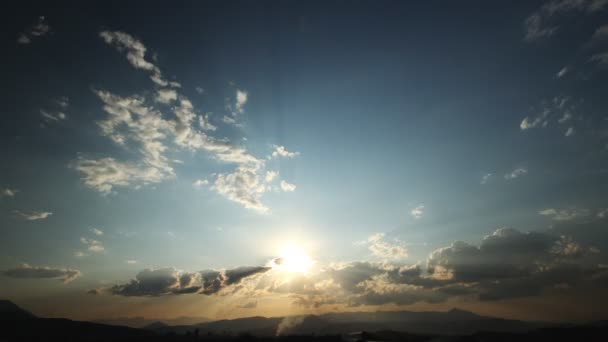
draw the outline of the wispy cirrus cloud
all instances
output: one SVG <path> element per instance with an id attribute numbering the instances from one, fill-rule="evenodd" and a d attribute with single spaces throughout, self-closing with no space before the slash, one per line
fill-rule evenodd
<path id="1" fill-rule="evenodd" d="M 509 172 L 505 173 L 504 177 L 506 181 L 507 180 L 511 180 L 519 178 L 528 174 L 528 169 L 524 167 L 518 167 Z"/>
<path id="2" fill-rule="evenodd" d="M 590 216 L 590 210 L 583 208 L 568 208 L 562 209 L 549 208 L 539 211 L 540 215 L 546 216 L 556 221 L 568 221 L 577 219 L 581 218 L 585 218 Z"/>
<path id="3" fill-rule="evenodd" d="M 72 168 L 80 172 L 85 185 L 104 194 L 108 194 L 114 191 L 116 187 L 138 187 L 161 182 L 177 176 L 167 155 L 170 148 L 207 152 L 215 160 L 220 163 L 235 164 L 235 170 L 213 174 L 216 180 L 208 181 L 214 185 L 210 188 L 230 200 L 260 212 L 265 212 L 269 209 L 261 202 L 261 195 L 270 189 L 263 184 L 265 161 L 249 153 L 245 147 L 233 143 L 227 138 L 216 138 L 208 134 L 217 129 L 210 121 L 209 113 L 202 114 L 197 111 L 192 102 L 179 91 L 179 84 L 166 81 L 163 77 L 160 68 L 146 58 L 147 49 L 141 41 L 126 33 L 118 31 L 101 31 L 100 36 L 108 44 L 125 53 L 128 61 L 136 68 L 148 72 L 155 85 L 162 88 L 156 90 L 154 102 L 164 104 L 170 104 L 171 118 L 153 105 L 144 97 L 138 95 L 120 96 L 104 90 L 93 91 L 104 104 L 103 108 L 108 117 L 97 122 L 102 134 L 124 149 L 138 151 L 140 156 L 138 160 L 121 161 L 111 157 L 104 157 L 96 159 L 81 156 L 70 164 Z M 231 115 L 235 117 L 243 112 L 250 95 L 245 91 L 237 88 L 235 103 L 231 108 Z"/>
<path id="4" fill-rule="evenodd" d="M 608 5 L 608 1 L 604 0 L 553 0 L 545 3 L 539 9 L 533 13 L 524 21 L 525 35 L 524 39 L 529 42 L 552 36 L 558 31 L 560 26 L 559 22 L 559 18 L 564 15 L 571 13 L 593 14 L 601 11 Z"/>
<path id="5" fill-rule="evenodd" d="M 54 268 L 43 266 L 32 266 L 26 263 L 20 264 L 20 266 L 2 271 L 1 274 L 8 277 L 24 279 L 58 279 L 66 283 L 68 283 L 76 279 L 81 276 L 81 272 L 79 270 L 67 268 Z"/>
<path id="6" fill-rule="evenodd" d="M 19 217 L 26 220 L 31 221 L 41 220 L 45 219 L 49 217 L 53 214 L 52 212 L 42 211 L 33 211 L 23 212 L 15 209 L 14 213 Z"/>
<path id="7" fill-rule="evenodd" d="M 22 32 L 18 34 L 17 42 L 20 44 L 30 44 L 34 38 L 42 37 L 46 35 L 50 32 L 51 28 L 47 23 L 45 16 L 39 16 L 37 24 L 33 25 Z"/>

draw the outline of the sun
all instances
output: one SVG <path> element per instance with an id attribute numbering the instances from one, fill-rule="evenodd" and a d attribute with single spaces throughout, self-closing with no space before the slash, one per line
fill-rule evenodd
<path id="1" fill-rule="evenodd" d="M 273 267 L 277 269 L 285 272 L 296 273 L 304 273 L 308 272 L 314 263 L 311 257 L 305 253 L 302 249 L 294 246 L 286 246 L 281 249 L 278 257 L 273 260 Z"/>

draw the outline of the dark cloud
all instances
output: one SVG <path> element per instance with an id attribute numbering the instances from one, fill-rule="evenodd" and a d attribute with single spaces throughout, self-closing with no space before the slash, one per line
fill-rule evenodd
<path id="1" fill-rule="evenodd" d="M 75 269 L 57 268 L 34 266 L 29 265 L 24 263 L 18 267 L 2 271 L 3 276 L 18 278 L 54 278 L 62 280 L 64 283 L 68 283 L 81 276 L 81 272 Z"/>
<path id="2" fill-rule="evenodd" d="M 217 271 L 213 270 L 197 272 L 186 272 L 170 267 L 155 270 L 151 269 L 146 269 L 138 273 L 135 278 L 125 284 L 116 285 L 109 288 L 109 292 L 116 295 L 129 296 L 157 296 L 173 294 L 183 294 L 198 293 L 207 295 L 211 295 L 217 293 L 223 289 L 232 285 L 237 284 L 243 279 L 267 271 L 271 268 L 265 267 L 241 267 L 224 271 Z"/>

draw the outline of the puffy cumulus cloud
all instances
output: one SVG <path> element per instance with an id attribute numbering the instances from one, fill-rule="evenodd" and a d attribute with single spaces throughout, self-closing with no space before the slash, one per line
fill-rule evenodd
<path id="1" fill-rule="evenodd" d="M 214 183 L 213 189 L 230 200 L 241 204 L 246 208 L 253 209 L 260 212 L 267 212 L 268 208 L 261 201 L 261 196 L 267 189 L 260 176 L 257 168 L 241 166 L 231 173 L 218 174 Z"/>
<path id="2" fill-rule="evenodd" d="M 20 44 L 30 44 L 33 38 L 41 37 L 47 35 L 50 31 L 50 26 L 48 25 L 44 16 L 39 16 L 37 24 L 34 25 L 28 28 L 24 31 L 18 35 L 17 42 Z"/>
<path id="3" fill-rule="evenodd" d="M 424 209 L 425 209 L 424 205 L 421 204 L 414 208 L 410 211 L 410 215 L 415 219 L 419 219 L 423 217 L 424 213 Z"/>
<path id="4" fill-rule="evenodd" d="M 377 233 L 370 236 L 363 244 L 367 245 L 369 250 L 374 256 L 385 259 L 404 259 L 408 257 L 408 251 L 404 243 L 396 239 L 389 240 L 384 233 Z"/>
<path id="5" fill-rule="evenodd" d="M 265 182 L 270 183 L 277 177 L 279 173 L 277 171 L 269 170 L 267 170 L 264 178 Z"/>
<path id="6" fill-rule="evenodd" d="M 482 239 L 481 244 L 477 245 L 457 241 L 446 247 L 437 249 L 429 255 L 426 265 L 405 265 L 386 261 L 380 262 L 368 262 L 360 261 L 319 265 L 307 273 L 287 277 L 277 269 L 261 275 L 249 288 L 246 296 L 287 295 L 297 304 L 309 307 L 318 307 L 329 304 L 341 304 L 349 306 L 393 304 L 404 305 L 420 302 L 435 303 L 462 297 L 484 301 L 542 295 L 543 290 L 561 286 L 575 287 L 599 283 L 595 278 L 601 277 L 603 270 L 592 258 L 598 253 L 595 249 L 584 246 L 570 237 L 546 232 L 523 232 L 508 228 L 501 228 Z M 381 234 L 372 236 L 371 241 L 380 241 L 385 237 Z"/>
<path id="7" fill-rule="evenodd" d="M 515 168 L 515 169 L 505 174 L 504 177 L 507 180 L 512 180 L 526 175 L 528 172 L 527 168 L 521 167 L 517 168 Z"/>
<path id="8" fill-rule="evenodd" d="M 12 188 L 0 188 L 0 198 L 7 197 L 15 197 L 19 190 Z"/>
<path id="9" fill-rule="evenodd" d="M 125 284 L 116 285 L 109 288 L 108 292 L 115 295 L 130 296 L 157 296 L 173 294 L 181 294 L 198 293 L 208 295 L 216 294 L 224 289 L 228 288 L 240 283 L 244 279 L 268 271 L 269 267 L 241 267 L 233 269 L 216 271 L 212 270 L 196 272 L 186 272 L 170 267 L 158 269 L 145 269 L 137 274 L 135 278 Z"/>
<path id="10" fill-rule="evenodd" d="M 158 89 L 157 92 L 155 100 L 162 103 L 167 104 L 177 100 L 177 92 L 173 89 Z"/>
<path id="11" fill-rule="evenodd" d="M 289 158 L 293 158 L 299 155 L 301 153 L 297 152 L 291 152 L 287 150 L 284 146 L 280 146 L 274 145 L 274 149 L 272 153 L 271 154 L 270 158 L 276 158 L 280 157 Z"/>
<path id="12" fill-rule="evenodd" d="M 525 40 L 529 42 L 535 41 L 539 39 L 549 37 L 555 34 L 559 28 L 558 22 L 559 17 L 571 13 L 579 13 L 592 14 L 601 11 L 608 3 L 606 0 L 552 0 L 542 5 L 540 9 L 531 14 L 524 22 L 525 34 Z"/>
<path id="13" fill-rule="evenodd" d="M 17 210 L 13 212 L 21 218 L 30 221 L 42 220 L 47 218 L 51 216 L 53 213 L 44 211 L 38 212 L 40 211 L 34 211 L 24 212 Z"/>
<path id="14" fill-rule="evenodd" d="M 281 180 L 280 185 L 281 189 L 285 192 L 292 192 L 296 190 L 296 185 L 288 182 L 284 180 Z"/>
<path id="15" fill-rule="evenodd" d="M 241 113 L 244 111 L 244 107 L 246 104 L 248 100 L 248 94 L 247 92 L 243 90 L 237 89 L 236 92 L 236 96 L 235 109 L 237 113 Z"/>
<path id="16" fill-rule="evenodd" d="M 57 279 L 61 280 L 65 283 L 68 283 L 76 279 L 81 276 L 81 272 L 79 270 L 66 268 L 55 268 L 39 266 L 34 266 L 24 263 L 17 267 L 2 271 L 2 274 L 7 277 L 29 279 Z"/>
<path id="17" fill-rule="evenodd" d="M 580 208 L 558 209 L 552 208 L 548 208 L 540 211 L 539 212 L 540 215 L 546 216 L 556 221 L 568 221 L 583 218 L 590 217 L 590 212 L 588 209 Z"/>
<path id="18" fill-rule="evenodd" d="M 209 184 L 209 181 L 206 179 L 197 179 L 193 184 L 194 186 L 199 188 L 202 187 L 203 187 Z"/>

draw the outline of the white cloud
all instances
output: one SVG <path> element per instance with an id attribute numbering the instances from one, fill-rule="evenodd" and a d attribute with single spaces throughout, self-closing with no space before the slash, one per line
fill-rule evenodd
<path id="1" fill-rule="evenodd" d="M 27 44 L 31 43 L 31 40 L 36 37 L 40 37 L 44 36 L 50 32 L 50 26 L 47 24 L 44 16 L 39 16 L 37 24 L 30 27 L 23 32 L 19 34 L 17 41 L 20 44 Z"/>
<path id="2" fill-rule="evenodd" d="M 579 209 L 575 208 L 567 209 L 559 209 L 550 208 L 539 211 L 540 215 L 546 216 L 556 221 L 568 221 L 580 218 L 588 217 L 590 215 L 590 211 L 587 209 Z"/>
<path id="3" fill-rule="evenodd" d="M 385 233 L 377 233 L 370 236 L 365 243 L 368 245 L 368 248 L 372 253 L 375 256 L 386 259 L 404 259 L 408 257 L 408 251 L 404 244 L 397 240 L 391 241 L 387 241 Z"/>
<path id="4" fill-rule="evenodd" d="M 5 197 L 14 197 L 19 191 L 20 190 L 8 188 L 0 188 L 0 198 Z"/>
<path id="5" fill-rule="evenodd" d="M 143 43 L 132 36 L 126 33 L 118 31 L 100 31 L 100 36 L 106 43 L 115 47 L 120 52 L 126 51 L 126 56 L 131 65 L 137 69 L 141 69 L 150 72 L 150 79 L 156 84 L 160 86 L 167 86 L 180 87 L 179 83 L 173 82 L 169 82 L 163 78 L 160 69 L 155 65 L 144 58 L 147 50 Z"/>
<path id="6" fill-rule="evenodd" d="M 425 206 L 421 204 L 414 208 L 410 211 L 410 215 L 415 219 L 419 219 L 423 217 L 424 211 Z"/>
<path id="7" fill-rule="evenodd" d="M 236 94 L 236 96 L 235 109 L 238 114 L 243 113 L 244 109 L 244 107 L 246 104 L 248 100 L 248 94 L 246 91 L 237 89 Z"/>
<path id="8" fill-rule="evenodd" d="M 139 261 L 132 259 L 128 259 L 130 260 L 126 260 L 125 262 L 130 265 L 137 264 L 138 262 Z"/>
<path id="9" fill-rule="evenodd" d="M 268 208 L 261 202 L 260 197 L 267 190 L 262 182 L 257 172 L 259 170 L 241 166 L 239 166 L 234 172 L 221 174 L 217 175 L 213 188 L 220 194 L 233 201 L 241 204 L 246 208 L 255 210 L 262 213 L 268 212 Z"/>
<path id="10" fill-rule="evenodd" d="M 97 253 L 100 253 L 105 251 L 105 249 L 103 245 L 100 241 L 92 239 L 88 239 L 83 237 L 81 237 L 80 241 L 85 245 L 86 245 L 89 251 Z"/>
<path id="11" fill-rule="evenodd" d="M 297 185 L 289 183 L 284 180 L 281 180 L 280 185 L 282 190 L 286 192 L 291 192 L 295 191 Z"/>
<path id="12" fill-rule="evenodd" d="M 195 91 L 199 94 L 203 94 L 204 92 L 204 88 L 203 88 L 199 86 L 197 86 L 196 88 L 195 86 Z"/>
<path id="13" fill-rule="evenodd" d="M 266 173 L 265 177 L 265 181 L 268 183 L 270 183 L 277 177 L 279 173 L 275 171 L 269 170 Z"/>
<path id="14" fill-rule="evenodd" d="M 558 118 L 558 123 L 562 124 L 570 120 L 572 117 L 571 113 L 569 111 L 565 111 L 563 115 L 559 120 Z"/>
<path id="15" fill-rule="evenodd" d="M 575 133 L 575 129 L 573 127 L 569 127 L 565 133 L 564 135 L 567 137 L 571 136 Z"/>
<path id="16" fill-rule="evenodd" d="M 157 89 L 157 94 L 155 100 L 162 103 L 167 104 L 177 100 L 177 92 L 173 89 L 159 89 L 158 91 Z"/>
<path id="17" fill-rule="evenodd" d="M 608 208 L 606 208 L 599 210 L 597 213 L 597 217 L 600 218 L 608 218 Z"/>
<path id="18" fill-rule="evenodd" d="M 117 161 L 113 158 L 107 157 L 95 160 L 80 158 L 70 164 L 70 166 L 81 173 L 84 184 L 88 187 L 98 191 L 105 195 L 110 194 L 115 186 L 126 187 L 159 183 L 168 177 L 158 169 L 152 166 Z"/>
<path id="19" fill-rule="evenodd" d="M 274 150 L 271 154 L 271 158 L 283 157 L 288 158 L 293 158 L 299 155 L 301 153 L 297 152 L 291 152 L 287 150 L 284 146 L 280 146 L 274 145 Z"/>
<path id="20" fill-rule="evenodd" d="M 104 232 L 100 229 L 94 227 L 92 228 L 91 229 L 91 230 L 95 235 L 100 236 L 104 235 Z"/>
<path id="21" fill-rule="evenodd" d="M 76 251 L 74 254 L 75 257 L 80 258 L 87 256 L 88 255 L 81 251 Z"/>
<path id="22" fill-rule="evenodd" d="M 236 124 L 236 120 L 232 117 L 225 115 L 224 115 L 222 119 L 223 122 L 227 124 Z"/>
<path id="23" fill-rule="evenodd" d="M 528 172 L 529 171 L 525 168 L 521 167 L 517 168 L 516 168 L 510 172 L 506 173 L 504 176 L 504 177 L 506 180 L 510 180 L 518 178 L 527 174 Z"/>
<path id="24" fill-rule="evenodd" d="M 494 176 L 493 173 L 487 173 L 483 175 L 480 181 L 480 184 L 484 185 L 488 183 L 493 177 Z"/>
<path id="25" fill-rule="evenodd" d="M 206 179 L 198 179 L 192 184 L 196 187 L 201 187 L 205 186 L 209 184 L 209 181 Z"/>
<path id="26" fill-rule="evenodd" d="M 29 221 L 32 221 L 45 219 L 49 217 L 54 213 L 50 212 L 39 212 L 37 211 L 23 212 L 16 210 L 13 212 L 18 215 L 22 218 Z"/>

